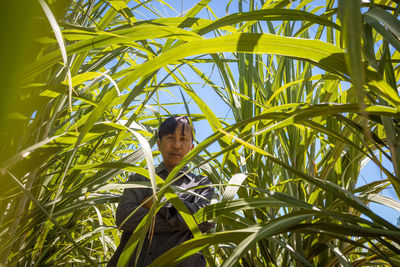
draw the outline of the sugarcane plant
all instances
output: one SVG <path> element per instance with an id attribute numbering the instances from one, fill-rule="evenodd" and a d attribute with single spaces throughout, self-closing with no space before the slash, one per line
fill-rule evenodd
<path id="1" fill-rule="evenodd" d="M 381 193 L 390 187 L 398 198 L 400 194 L 400 149 L 398 145 L 400 98 L 398 92 L 400 37 L 399 7 L 397 1 L 321 0 L 292 1 L 284 0 L 217 1 L 205 0 L 194 2 L 190 8 L 183 10 L 184 1 L 92 0 L 49 1 L 38 0 L 25 7 L 25 12 L 33 10 L 19 30 L 31 46 L 24 64 L 10 64 L 9 74 L 4 73 L 6 99 L 1 110 L 1 160 L 0 236 L 0 265 L 101 265 L 107 263 L 119 242 L 119 232 L 114 221 L 116 205 L 123 189 L 147 185 L 154 191 L 154 204 L 146 218 L 133 234 L 118 263 L 125 267 L 133 251 L 139 249 L 151 228 L 153 215 L 168 199 L 181 214 L 195 238 L 170 250 L 150 265 L 155 267 L 172 265 L 199 251 L 205 255 L 209 266 L 331 266 L 400 265 L 400 229 L 368 206 L 372 201 L 400 211 L 400 202 Z M 170 174 L 165 181 L 155 175 L 153 162 L 159 154 L 154 148 L 157 127 L 164 117 L 174 114 L 177 108 L 194 122 L 206 122 L 212 130 L 207 138 L 197 141 L 197 145 Z M 179 170 L 186 165 L 212 179 L 217 199 L 191 217 L 171 184 Z M 380 169 L 381 177 L 370 177 L 373 181 L 359 185 L 360 173 L 366 161 Z M 218 115 L 218 109 L 201 96 L 204 90 L 216 96 L 229 115 L 226 119 Z M 148 185 L 124 182 L 132 171 L 150 178 Z M 197 225 L 206 219 L 217 224 L 211 232 L 202 234 Z"/>

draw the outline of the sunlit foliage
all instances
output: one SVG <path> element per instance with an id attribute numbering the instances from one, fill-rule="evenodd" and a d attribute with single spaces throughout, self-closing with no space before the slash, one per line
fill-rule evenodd
<path id="1" fill-rule="evenodd" d="M 400 265 L 400 230 L 367 206 L 371 201 L 399 210 L 399 201 L 380 195 L 389 186 L 400 196 L 399 97 L 398 93 L 400 37 L 397 1 L 317 0 L 197 1 L 188 9 L 183 9 L 184 1 L 38 0 L 25 4 L 15 4 L 9 14 L 21 14 L 21 19 L 4 35 L 11 45 L 3 60 L 9 69 L 1 72 L 3 84 L 0 114 L 1 139 L 0 200 L 0 263 L 12 266 L 99 265 L 106 263 L 119 243 L 119 232 L 114 223 L 115 208 L 122 188 L 138 184 L 123 184 L 129 172 L 138 172 L 150 178 L 148 186 L 155 191 L 155 204 L 143 224 L 132 236 L 131 246 L 126 249 L 119 263 L 124 267 L 131 253 L 141 242 L 150 228 L 152 216 L 162 204 L 163 195 L 180 211 L 194 235 L 193 239 L 163 255 L 152 266 L 169 265 L 202 250 L 210 266 L 331 266 Z M 212 131 L 164 181 L 154 175 L 153 160 L 159 153 L 154 149 L 156 128 L 164 117 L 177 112 L 189 113 L 194 122 L 207 123 Z M 192 216 L 188 215 L 182 202 L 174 198 L 177 188 L 168 186 L 180 168 L 190 162 L 194 170 L 209 176 L 216 190 L 217 202 Z M 383 178 L 359 187 L 357 183 L 362 165 L 368 161 L 380 168 Z M 218 116 L 219 109 L 200 90 L 206 90 L 227 109 L 228 119 Z M 202 235 L 196 225 L 204 220 L 216 221 L 216 229 Z M 169 94 L 177 101 L 173 102 L 164 94 Z"/>

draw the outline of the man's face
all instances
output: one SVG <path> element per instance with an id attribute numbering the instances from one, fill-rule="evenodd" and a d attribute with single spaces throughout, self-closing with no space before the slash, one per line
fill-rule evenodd
<path id="1" fill-rule="evenodd" d="M 165 135 L 159 140 L 157 142 L 158 148 L 162 155 L 165 168 L 169 171 L 171 171 L 189 151 L 193 149 L 194 146 L 192 142 L 192 133 L 190 127 L 185 127 L 182 133 L 182 126 L 178 125 L 174 133 L 173 134 Z"/>

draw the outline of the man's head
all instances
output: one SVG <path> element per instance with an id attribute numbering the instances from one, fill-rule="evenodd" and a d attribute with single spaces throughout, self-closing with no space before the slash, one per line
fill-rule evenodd
<path id="1" fill-rule="evenodd" d="M 193 149 L 193 129 L 187 117 L 185 116 L 180 117 L 170 117 L 163 121 L 159 128 L 158 133 L 158 140 L 157 142 L 158 148 L 162 155 L 165 168 L 170 172 L 189 151 Z"/>

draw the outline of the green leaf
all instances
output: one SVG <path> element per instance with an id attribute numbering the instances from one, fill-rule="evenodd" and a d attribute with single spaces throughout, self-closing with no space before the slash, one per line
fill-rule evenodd
<path id="1" fill-rule="evenodd" d="M 203 35 L 209 32 L 225 26 L 232 25 L 245 21 L 279 21 L 290 20 L 307 21 L 327 26 L 338 29 L 341 28 L 336 24 L 330 20 L 324 18 L 311 13 L 300 10 L 282 9 L 262 9 L 248 12 L 238 13 L 229 15 L 215 21 L 209 23 L 208 25 L 199 27 L 198 29 L 194 29 L 199 35 Z"/>
<path id="2" fill-rule="evenodd" d="M 241 185 L 245 180 L 248 176 L 250 174 L 241 173 L 237 173 L 239 174 L 236 174 L 229 180 L 228 187 L 224 192 L 223 196 L 222 197 L 223 200 L 232 200 L 235 196 L 239 188 L 240 187 L 236 185 Z"/>
<path id="3" fill-rule="evenodd" d="M 174 27 L 153 25 L 151 26 L 146 25 L 142 26 L 136 26 L 131 28 L 115 31 L 111 36 L 108 34 L 98 36 L 75 43 L 66 47 L 66 53 L 70 55 L 108 46 L 113 44 L 126 43 L 147 39 L 164 38 L 174 38 L 189 41 L 199 39 L 201 37 L 194 33 Z M 61 51 L 54 51 L 42 57 L 29 66 L 27 66 L 25 72 L 28 77 L 31 77 L 49 68 L 58 62 L 61 56 Z"/>
<path id="4" fill-rule="evenodd" d="M 139 78 L 147 75 L 165 65 L 178 63 L 180 59 L 199 54 L 225 52 L 262 53 L 275 54 L 303 59 L 312 62 L 320 67 L 338 74 L 347 75 L 343 51 L 335 46 L 320 41 L 285 37 L 267 34 L 244 34 L 235 34 L 199 41 L 190 42 L 170 50 L 155 58 L 141 65 L 141 68 L 135 70 L 124 78 L 118 83 L 121 90 L 126 88 Z"/>

